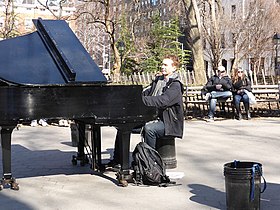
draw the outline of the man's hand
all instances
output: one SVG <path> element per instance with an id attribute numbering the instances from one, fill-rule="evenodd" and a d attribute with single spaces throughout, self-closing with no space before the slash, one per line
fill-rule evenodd
<path id="1" fill-rule="evenodd" d="M 216 87 L 217 91 L 218 90 L 222 88 L 222 85 L 221 84 L 217 84 Z"/>
<path id="2" fill-rule="evenodd" d="M 237 94 L 241 94 L 245 92 L 244 91 L 243 89 L 240 90 L 239 91 L 238 89 Z"/>

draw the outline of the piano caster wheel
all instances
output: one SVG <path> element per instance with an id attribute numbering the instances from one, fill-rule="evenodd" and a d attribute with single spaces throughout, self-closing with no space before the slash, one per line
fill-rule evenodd
<path id="1" fill-rule="evenodd" d="M 128 186 L 128 182 L 125 180 L 119 180 L 119 186 L 126 187 Z"/>
<path id="2" fill-rule="evenodd" d="M 14 182 L 12 183 L 11 184 L 11 189 L 14 190 L 19 190 L 19 186 L 18 183 Z"/>
<path id="3" fill-rule="evenodd" d="M 75 155 L 73 155 L 72 158 L 72 165 L 77 165 L 77 159 Z"/>
<path id="4" fill-rule="evenodd" d="M 89 163 L 89 160 L 87 156 L 81 156 L 83 157 L 79 156 L 81 157 L 78 156 L 78 157 L 74 155 L 72 157 L 72 165 L 77 165 L 78 161 L 80 161 L 80 165 L 82 166 L 86 166 L 84 165 Z"/>
<path id="5" fill-rule="evenodd" d="M 116 172 L 117 179 L 118 181 L 118 185 L 123 187 L 127 187 L 128 185 L 128 175 L 122 174 L 120 170 L 117 174 Z"/>
<path id="6" fill-rule="evenodd" d="M 6 180 L 4 177 L 0 184 L 0 191 L 4 189 L 4 186 L 6 186 L 10 185 L 10 188 L 13 190 L 19 190 L 19 184 L 17 183 L 16 182 L 15 178 L 7 178 Z"/>

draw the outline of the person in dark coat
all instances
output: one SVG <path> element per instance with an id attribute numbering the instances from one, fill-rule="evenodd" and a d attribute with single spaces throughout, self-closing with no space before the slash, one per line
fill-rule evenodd
<path id="1" fill-rule="evenodd" d="M 158 109 L 158 119 L 147 123 L 144 127 L 144 139 L 146 143 L 155 148 L 157 140 L 161 139 L 164 136 L 168 136 L 182 138 L 183 134 L 183 125 L 184 121 L 183 106 L 182 93 L 183 95 L 183 84 L 179 80 L 176 71 L 179 67 L 179 61 L 177 56 L 171 55 L 166 55 L 163 60 L 160 74 L 152 82 L 150 86 L 143 91 L 142 98 L 144 104 L 148 106 L 152 106 Z"/>
<path id="2" fill-rule="evenodd" d="M 207 84 L 206 82 L 205 88 L 207 92 L 205 98 L 206 101 L 210 101 L 209 106 L 208 118 L 207 121 L 209 122 L 213 122 L 214 120 L 214 116 L 216 109 L 217 98 L 218 99 L 226 99 L 232 96 L 232 91 L 231 93 L 232 86 L 232 82 L 230 78 L 229 78 L 227 74 L 224 66 L 219 66 L 215 73 L 217 73 L 215 75 L 208 79 Z"/>
<path id="3" fill-rule="evenodd" d="M 237 119 L 240 120 L 242 119 L 242 115 L 240 110 L 240 106 L 241 100 L 243 103 L 245 108 L 246 114 L 246 119 L 250 120 L 251 119 L 251 115 L 249 109 L 249 98 L 245 91 L 246 90 L 250 92 L 252 91 L 251 85 L 251 81 L 249 79 L 246 75 L 242 68 L 237 68 L 239 69 L 235 69 L 234 72 L 232 79 L 233 83 L 233 92 L 235 108 L 236 108 Z"/>
<path id="4" fill-rule="evenodd" d="M 152 106 L 158 108 L 158 116 L 157 120 L 152 121 L 145 124 L 144 129 L 144 139 L 146 143 L 155 148 L 157 140 L 164 136 L 170 136 L 175 137 L 182 138 L 183 134 L 183 123 L 184 121 L 183 104 L 182 96 L 183 92 L 183 84 L 179 80 L 176 71 L 179 67 L 180 63 L 178 57 L 173 55 L 166 55 L 163 60 L 161 70 L 152 82 L 151 85 L 143 90 L 142 97 L 143 103 L 148 106 Z M 106 167 L 111 167 L 116 171 L 120 169 L 120 141 L 119 132 L 117 132 L 115 143 L 114 157 L 110 162 L 106 164 Z"/>

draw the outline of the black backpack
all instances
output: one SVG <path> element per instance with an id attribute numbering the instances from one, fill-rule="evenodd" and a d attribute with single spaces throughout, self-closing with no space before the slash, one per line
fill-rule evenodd
<path id="1" fill-rule="evenodd" d="M 151 185 L 166 186 L 167 183 L 171 183 L 169 178 L 166 174 L 166 171 L 165 166 L 163 162 L 159 153 L 154 149 L 144 142 L 141 142 L 136 145 L 132 155 L 133 158 L 132 167 L 134 171 L 133 176 L 135 184 L 140 185 L 144 184 L 145 185 Z"/>

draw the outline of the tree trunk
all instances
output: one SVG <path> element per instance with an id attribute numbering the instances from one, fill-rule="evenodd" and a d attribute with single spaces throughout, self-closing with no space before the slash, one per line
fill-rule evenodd
<path id="1" fill-rule="evenodd" d="M 206 83 L 206 76 L 204 63 L 203 52 L 203 46 L 201 38 L 200 28 L 201 26 L 199 13 L 196 0 L 183 0 L 183 3 L 185 8 L 186 20 L 186 24 L 185 33 L 188 41 L 189 47 L 190 47 L 192 52 L 193 66 L 195 74 L 195 78 L 197 86 L 198 85 L 202 85 Z"/>

